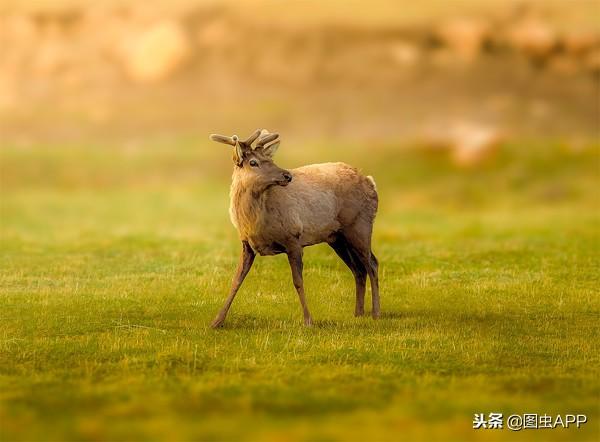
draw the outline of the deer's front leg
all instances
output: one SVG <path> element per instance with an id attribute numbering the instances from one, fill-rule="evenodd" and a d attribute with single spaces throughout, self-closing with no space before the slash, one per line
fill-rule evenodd
<path id="1" fill-rule="evenodd" d="M 303 285 L 303 278 L 302 274 L 303 270 L 302 252 L 302 248 L 298 248 L 287 252 L 287 254 L 289 263 L 291 268 L 294 286 L 296 288 L 303 311 L 304 320 L 304 324 L 308 326 L 312 326 L 312 319 L 306 303 L 305 295 Z"/>
<path id="2" fill-rule="evenodd" d="M 249 271 L 255 259 L 255 253 L 250 246 L 248 242 L 244 241 L 242 243 L 242 250 L 236 273 L 232 285 L 230 293 L 224 305 L 216 317 L 211 324 L 212 328 L 216 328 L 222 326 L 231 305 L 241 285 Z"/>

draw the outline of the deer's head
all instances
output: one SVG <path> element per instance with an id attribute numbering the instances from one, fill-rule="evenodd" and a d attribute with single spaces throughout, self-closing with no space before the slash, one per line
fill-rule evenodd
<path id="1" fill-rule="evenodd" d="M 290 172 L 284 169 L 279 168 L 273 161 L 273 157 L 279 146 L 280 142 L 278 133 L 270 133 L 264 130 L 257 130 L 249 137 L 242 141 L 235 134 L 231 137 L 214 134 L 210 135 L 211 140 L 233 146 L 234 150 L 233 155 L 233 161 L 235 165 L 234 174 L 245 181 L 250 182 L 259 190 L 263 190 L 273 185 L 286 186 L 292 181 L 292 176 Z M 255 146 L 252 145 L 256 142 Z"/>

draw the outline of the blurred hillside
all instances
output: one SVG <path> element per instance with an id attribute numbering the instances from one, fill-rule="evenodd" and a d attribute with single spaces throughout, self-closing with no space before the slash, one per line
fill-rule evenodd
<path id="1" fill-rule="evenodd" d="M 4 1 L 0 5 L 0 110 L 2 139 L 19 144 L 44 139 L 76 139 L 100 134 L 105 137 L 130 137 L 176 133 L 203 134 L 213 131 L 246 133 L 257 127 L 272 127 L 295 139 L 320 138 L 360 141 L 425 140 L 429 144 L 446 143 L 447 134 L 475 133 L 494 138 L 510 136 L 561 137 L 575 144 L 598 135 L 600 67 L 600 7 L 595 0 L 509 1 L 411 2 L 415 4 L 379 0 L 364 2 L 189 1 L 155 2 L 150 6 L 142 2 Z"/>

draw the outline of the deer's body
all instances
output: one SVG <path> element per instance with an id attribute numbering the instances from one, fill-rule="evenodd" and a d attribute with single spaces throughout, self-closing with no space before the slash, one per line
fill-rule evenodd
<path id="1" fill-rule="evenodd" d="M 373 183 L 370 179 L 359 174 L 357 170 L 343 163 L 325 163 L 306 166 L 290 170 L 293 180 L 286 187 L 272 186 L 260 193 L 254 192 L 252 180 L 238 179 L 234 171 L 231 189 L 230 213 L 231 221 L 238 230 L 241 240 L 248 242 L 254 251 L 261 255 L 272 255 L 285 252 L 290 243 L 304 247 L 320 243 L 333 241 L 342 227 L 352 225 L 359 220 L 372 224 L 377 210 L 377 195 Z"/>
<path id="2" fill-rule="evenodd" d="M 212 324 L 214 328 L 222 324 L 235 296 L 252 265 L 256 254 L 264 255 L 287 254 L 294 282 L 303 309 L 305 324 L 309 325 L 313 322 L 305 300 L 302 276 L 302 249 L 307 246 L 325 242 L 329 244 L 354 274 L 356 285 L 356 316 L 364 315 L 364 299 L 367 275 L 371 281 L 373 308 L 372 314 L 375 319 L 379 316 L 378 262 L 371 250 L 371 235 L 378 204 L 378 198 L 374 179 L 362 175 L 355 169 L 345 163 L 329 163 L 309 165 L 288 171 L 277 167 L 272 160 L 272 156 L 279 145 L 279 141 L 268 144 L 276 139 L 278 135 L 258 130 L 247 140 L 241 141 L 235 136 L 230 138 L 218 135 L 210 136 L 214 140 L 234 146 L 234 169 L 230 194 L 230 217 L 239 234 L 242 245 L 242 253 L 231 291 L 224 306 Z M 260 136 L 255 148 L 251 144 Z"/>

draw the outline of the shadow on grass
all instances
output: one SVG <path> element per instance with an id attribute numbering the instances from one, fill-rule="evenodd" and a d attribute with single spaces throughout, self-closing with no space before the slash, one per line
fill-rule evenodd
<path id="1" fill-rule="evenodd" d="M 379 319 L 380 321 L 405 319 L 409 317 L 409 316 L 413 316 L 415 315 L 411 315 L 407 312 L 391 311 L 384 311 L 383 313 L 382 311 Z"/>
<path id="2" fill-rule="evenodd" d="M 526 328 L 532 328 L 531 319 L 510 313 L 450 311 L 442 309 L 422 310 L 410 310 L 382 312 L 381 317 L 375 321 L 367 312 L 364 317 L 355 317 L 349 314 L 347 318 L 335 319 L 315 319 L 312 327 L 304 326 L 300 317 L 296 318 L 287 317 L 279 319 L 266 316 L 243 314 L 234 314 L 229 317 L 222 328 L 214 331 L 232 331 L 238 333 L 242 331 L 251 333 L 280 332 L 310 333 L 326 332 L 357 333 L 361 335 L 384 334 L 390 331 L 408 333 L 437 333 L 441 328 L 447 334 L 459 337 L 466 334 L 495 335 L 525 333 Z"/>
<path id="3" fill-rule="evenodd" d="M 232 330 L 288 330 L 292 329 L 305 330 L 317 329 L 324 330 L 338 330 L 368 328 L 372 328 L 373 324 L 405 319 L 415 316 L 402 312 L 384 312 L 379 319 L 375 320 L 371 317 L 370 312 L 361 317 L 356 317 L 350 314 L 347 318 L 341 319 L 315 319 L 311 327 L 306 327 L 300 317 L 296 319 L 285 318 L 277 319 L 255 315 L 243 314 L 235 314 L 228 317 L 223 326 L 215 330 L 227 329 Z M 207 328 L 211 321 L 206 321 Z"/>

